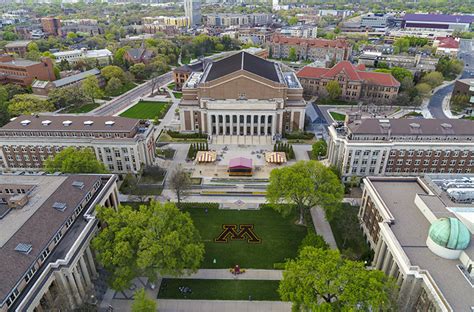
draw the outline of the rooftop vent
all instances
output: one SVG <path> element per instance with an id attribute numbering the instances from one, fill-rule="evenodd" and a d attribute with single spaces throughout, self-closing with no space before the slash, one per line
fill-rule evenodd
<path id="1" fill-rule="evenodd" d="M 71 125 L 72 123 L 72 121 L 68 120 L 64 121 L 63 120 L 63 125 L 66 126 L 66 127 Z"/>
<path id="2" fill-rule="evenodd" d="M 74 181 L 72 184 L 72 186 L 77 187 L 75 188 L 83 189 L 84 185 L 84 183 L 80 181 Z"/>
<path id="3" fill-rule="evenodd" d="M 28 254 L 30 253 L 32 249 L 32 244 L 20 243 L 15 247 L 15 251 L 22 252 L 20 253 Z"/>
<path id="4" fill-rule="evenodd" d="M 451 129 L 452 127 L 452 125 L 447 123 L 442 123 L 441 126 L 442 127 L 445 129 Z"/>
<path id="5" fill-rule="evenodd" d="M 29 120 L 23 120 L 20 122 L 22 124 L 20 125 L 27 126 L 32 122 Z"/>
<path id="6" fill-rule="evenodd" d="M 51 120 L 44 120 L 43 122 L 42 120 L 42 125 L 45 126 L 47 126 L 51 124 Z"/>
<path id="7" fill-rule="evenodd" d="M 56 202 L 53 204 L 53 208 L 57 210 L 62 212 L 63 211 L 65 210 L 67 206 L 66 203 L 60 202 Z"/>
<path id="8" fill-rule="evenodd" d="M 379 122 L 379 123 L 383 124 L 381 123 L 390 123 L 390 120 L 388 119 L 380 119 Z"/>
<path id="9" fill-rule="evenodd" d="M 115 123 L 115 121 L 106 121 L 105 124 L 107 126 L 113 126 Z"/>
<path id="10" fill-rule="evenodd" d="M 416 123 L 410 123 L 410 127 L 413 128 L 417 129 L 420 128 L 420 124 Z"/>
<path id="11" fill-rule="evenodd" d="M 93 125 L 94 122 L 90 120 L 86 120 L 88 121 L 84 121 L 84 125 L 89 126 Z"/>

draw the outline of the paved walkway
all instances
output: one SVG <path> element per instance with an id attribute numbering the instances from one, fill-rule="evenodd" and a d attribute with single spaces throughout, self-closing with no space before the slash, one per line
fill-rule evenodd
<path id="1" fill-rule="evenodd" d="M 195 274 L 178 277 L 184 279 L 208 279 L 231 280 L 235 279 L 244 280 L 282 280 L 282 270 L 274 270 L 252 269 L 246 269 L 244 273 L 236 276 L 230 273 L 229 269 L 200 269 Z"/>
<path id="2" fill-rule="evenodd" d="M 291 303 L 275 301 L 243 301 L 221 300 L 185 300 L 163 299 L 157 300 L 158 306 L 158 310 L 161 312 L 232 312 L 236 311 L 243 312 L 252 312 L 256 311 L 267 312 L 291 312 Z M 114 312 L 129 312 L 131 309 L 132 300 L 124 300 L 118 301 L 116 299 L 113 305 Z"/>
<path id="3" fill-rule="evenodd" d="M 310 210 L 312 218 L 316 231 L 319 235 L 322 235 L 324 239 L 329 245 L 332 249 L 338 249 L 332 230 L 329 223 L 326 219 L 324 210 L 320 207 L 314 207 Z"/>

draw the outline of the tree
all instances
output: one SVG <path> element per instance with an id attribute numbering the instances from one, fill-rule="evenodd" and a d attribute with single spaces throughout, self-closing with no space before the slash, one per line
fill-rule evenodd
<path id="1" fill-rule="evenodd" d="M 469 97 L 468 95 L 458 94 L 459 95 L 454 95 L 451 99 L 451 103 L 453 110 L 457 111 L 461 111 L 466 108 L 469 107 Z"/>
<path id="2" fill-rule="evenodd" d="M 398 67 L 394 67 L 390 69 L 392 76 L 400 82 L 401 82 L 406 78 L 408 78 L 412 80 L 412 82 L 414 77 L 413 75 L 409 70 L 404 68 Z"/>
<path id="3" fill-rule="evenodd" d="M 107 84 L 105 90 L 107 94 L 111 95 L 115 95 L 120 91 L 123 86 L 123 85 L 119 78 L 113 77 L 107 82 Z"/>
<path id="4" fill-rule="evenodd" d="M 396 49 L 396 53 L 407 52 L 409 47 L 410 47 L 410 41 L 406 38 L 400 38 L 396 39 L 393 45 Z"/>
<path id="5" fill-rule="evenodd" d="M 75 147 L 68 147 L 59 152 L 52 158 L 46 159 L 44 166 L 45 170 L 50 173 L 58 172 L 67 173 L 106 173 L 108 172 L 103 163 L 96 159 L 96 156 L 91 148 L 76 149 Z"/>
<path id="6" fill-rule="evenodd" d="M 121 48 L 117 49 L 115 53 L 113 58 L 114 64 L 121 66 L 123 66 L 125 65 L 125 61 L 124 56 L 127 50 L 124 46 L 123 48 Z"/>
<path id="7" fill-rule="evenodd" d="M 272 170 L 270 174 L 270 181 L 267 190 L 266 198 L 273 208 L 283 214 L 289 214 L 295 207 L 299 212 L 299 224 L 303 224 L 305 211 L 317 205 L 321 206 L 326 212 L 327 216 L 332 214 L 335 209 L 337 209 L 343 197 L 344 189 L 337 176 L 328 168 L 316 161 L 300 161 L 293 165 Z"/>
<path id="8" fill-rule="evenodd" d="M 4 86 L 0 86 L 0 127 L 4 125 L 9 122 L 10 116 L 8 109 L 7 100 L 8 102 L 8 91 Z"/>
<path id="9" fill-rule="evenodd" d="M 114 65 L 109 65 L 102 68 L 101 73 L 101 74 L 105 79 L 107 81 L 114 77 L 119 79 L 122 82 L 124 82 L 125 78 L 125 74 L 122 68 L 119 67 Z"/>
<path id="10" fill-rule="evenodd" d="M 293 311 L 303 311 L 338 310 L 349 311 L 355 310 L 368 311 L 387 311 L 395 306 L 395 296 L 397 287 L 395 281 L 379 270 L 367 270 L 362 262 L 354 261 L 341 258 L 340 253 L 336 250 L 325 250 L 312 247 L 304 247 L 297 259 L 288 261 L 278 289 L 281 299 L 293 302 Z"/>
<path id="11" fill-rule="evenodd" d="M 340 97 L 342 93 L 342 90 L 338 82 L 334 80 L 333 81 L 329 81 L 326 86 L 326 90 L 328 93 L 329 98 L 332 100 L 334 100 Z"/>
<path id="12" fill-rule="evenodd" d="M 421 82 L 424 82 L 428 84 L 433 88 L 434 88 L 442 84 L 444 80 L 442 73 L 435 71 L 434 71 L 424 75 L 421 80 Z"/>
<path id="13" fill-rule="evenodd" d="M 296 25 L 298 22 L 299 21 L 297 17 L 295 16 L 293 16 L 288 19 L 288 24 L 291 26 Z"/>
<path id="14" fill-rule="evenodd" d="M 424 97 L 428 96 L 431 92 L 432 88 L 432 86 L 427 83 L 426 83 L 423 82 L 416 85 L 415 88 L 417 92 L 417 94 L 423 97 Z"/>
<path id="15" fill-rule="evenodd" d="M 312 153 L 313 157 L 319 160 L 320 157 L 322 157 L 326 156 L 327 152 L 327 145 L 326 141 L 321 139 L 322 140 L 319 140 L 315 143 L 312 146 Z"/>
<path id="16" fill-rule="evenodd" d="M 25 56 L 26 59 L 34 61 L 38 61 L 40 60 L 42 55 L 40 51 L 39 50 L 38 46 L 35 42 L 31 42 L 33 43 L 28 44 L 27 49 Z"/>
<path id="17" fill-rule="evenodd" d="M 411 77 L 411 78 L 407 76 L 408 77 L 404 77 L 400 82 L 400 90 L 403 91 L 407 91 L 414 87 L 413 77 Z"/>
<path id="18" fill-rule="evenodd" d="M 178 166 L 170 178 L 170 186 L 174 191 L 177 197 L 177 205 L 180 209 L 180 205 L 182 197 L 183 197 L 186 190 L 190 188 L 191 182 L 189 174 L 185 171 L 179 166 Z"/>
<path id="19" fill-rule="evenodd" d="M 122 290 L 128 287 L 134 278 L 140 276 L 146 276 L 152 281 L 156 280 L 157 274 L 178 276 L 186 272 L 194 272 L 200 267 L 204 254 L 204 244 L 200 242 L 200 235 L 188 213 L 183 213 L 172 203 L 161 203 L 153 201 L 148 205 L 142 205 L 137 209 L 127 206 L 119 206 L 118 210 L 102 207 L 97 208 L 97 216 L 105 226 L 93 240 L 92 245 L 97 253 L 97 259 L 111 275 L 109 283 L 114 290 Z"/>
<path id="20" fill-rule="evenodd" d="M 289 60 L 294 62 L 298 60 L 298 55 L 297 57 L 296 49 L 294 47 L 290 47 L 288 56 Z"/>
<path id="21" fill-rule="evenodd" d="M 298 253 L 299 253 L 306 247 L 311 247 L 323 249 L 325 250 L 330 248 L 329 244 L 327 244 L 327 243 L 322 236 L 315 233 L 308 230 L 308 232 L 304 239 L 302 240 L 298 249 Z"/>
<path id="22" fill-rule="evenodd" d="M 142 63 L 137 63 L 130 67 L 130 72 L 139 80 L 143 80 L 147 78 L 146 66 Z"/>
<path id="23" fill-rule="evenodd" d="M 32 114 L 44 112 L 49 112 L 54 110 L 54 107 L 49 101 L 43 100 L 33 95 L 29 94 L 17 94 L 9 101 L 8 108 L 10 115 L 14 116 Z"/>
<path id="24" fill-rule="evenodd" d="M 156 312 L 157 310 L 157 306 L 156 301 L 147 297 L 144 287 L 134 294 L 134 300 L 132 304 L 131 311 L 134 312 Z"/>
<path id="25" fill-rule="evenodd" d="M 457 59 L 453 59 L 447 56 L 442 56 L 439 60 L 436 66 L 436 71 L 441 72 L 444 77 L 454 79 L 457 75 L 461 73 L 464 67 L 464 65 L 462 61 Z"/>
<path id="26" fill-rule="evenodd" d="M 87 99 L 86 99 L 84 94 L 81 89 L 78 85 L 70 85 L 72 86 L 62 88 L 58 88 L 54 89 L 49 93 L 48 98 L 50 102 L 54 104 L 57 109 L 65 107 L 72 106 L 79 107 L 87 103 Z"/>
<path id="27" fill-rule="evenodd" d="M 103 92 L 99 86 L 99 82 L 96 76 L 91 75 L 84 79 L 84 80 L 81 85 L 81 89 L 85 96 L 89 98 L 92 102 L 94 105 L 95 103 L 95 99 L 103 96 Z"/>

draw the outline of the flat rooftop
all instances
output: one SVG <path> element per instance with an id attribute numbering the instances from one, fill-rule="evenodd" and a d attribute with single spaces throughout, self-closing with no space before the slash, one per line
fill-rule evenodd
<path id="1" fill-rule="evenodd" d="M 50 242 L 62 226 L 74 212 L 76 208 L 92 189 L 94 184 L 101 181 L 101 175 L 44 176 L 29 176 L 1 175 L 0 184 L 19 184 L 32 186 L 28 203 L 23 208 L 13 209 L 0 221 L 0 300 L 2 302 L 40 255 L 42 251 Z M 14 250 L 20 244 L 26 244 L 32 247 L 30 253 L 24 253 Z M 63 212 L 53 207 L 57 203 L 64 203 L 66 207 Z M 74 181 L 84 183 L 82 188 L 73 185 Z"/>
<path id="2" fill-rule="evenodd" d="M 443 199 L 435 195 L 430 195 L 422 186 L 416 178 L 410 179 L 369 178 L 372 184 L 393 216 L 395 221 L 389 226 L 402 248 L 408 257 L 411 264 L 428 271 L 443 294 L 455 311 L 470 311 L 474 304 L 474 290 L 457 266 L 462 263 L 458 260 L 447 260 L 436 255 L 429 250 L 426 244 L 430 223 L 414 203 L 417 193 L 437 218 L 456 216 L 446 208 L 452 204 L 457 208 L 457 204 L 447 202 L 447 198 Z M 470 246 L 465 251 L 470 257 L 474 257 L 474 237 L 472 237 Z M 466 209 L 471 209 L 474 213 L 474 205 L 461 205 Z"/>

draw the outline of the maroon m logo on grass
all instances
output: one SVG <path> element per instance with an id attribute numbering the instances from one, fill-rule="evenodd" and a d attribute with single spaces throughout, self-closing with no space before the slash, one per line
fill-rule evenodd
<path id="1" fill-rule="evenodd" d="M 215 238 L 215 242 L 226 243 L 230 240 L 247 240 L 248 243 L 260 243 L 261 241 L 255 233 L 253 224 L 243 224 L 239 225 L 233 224 L 223 224 L 222 226 L 223 230 L 217 238 Z"/>

